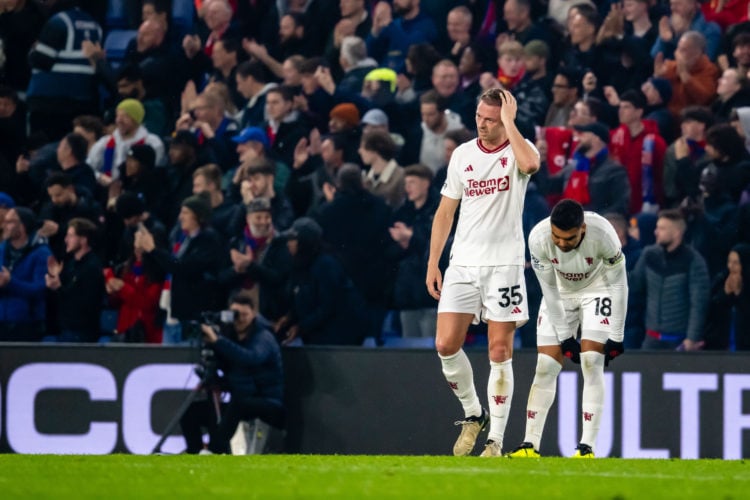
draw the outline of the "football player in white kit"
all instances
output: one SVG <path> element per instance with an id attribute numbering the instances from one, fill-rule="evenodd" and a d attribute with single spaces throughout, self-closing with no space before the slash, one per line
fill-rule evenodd
<path id="1" fill-rule="evenodd" d="M 480 431 L 490 424 L 488 440 L 482 456 L 502 456 L 502 443 L 513 392 L 512 350 L 514 330 L 528 320 L 526 289 L 523 272 L 525 243 L 522 228 L 522 212 L 529 176 L 540 168 L 539 153 L 531 142 L 524 139 L 514 123 L 518 105 L 510 92 L 495 88 L 486 91 L 480 96 L 476 112 L 477 138 L 461 145 L 452 153 L 445 183 L 441 191 L 442 198 L 433 222 L 426 282 L 429 293 L 438 300 L 436 346 L 446 379 L 463 407 L 465 419 L 457 422 L 463 428 L 453 450 L 454 456 L 471 454 Z M 462 348 L 469 326 L 480 321 L 487 321 L 490 373 L 487 389 L 490 411 L 483 409 L 474 387 L 472 367 Z M 448 268 L 443 281 L 438 262 L 450 232 L 459 202 L 461 206 Z"/>
<path id="2" fill-rule="evenodd" d="M 561 370 L 564 356 L 580 363 L 583 377 L 582 414 L 582 436 L 573 458 L 594 458 L 593 448 L 596 442 L 605 395 L 603 370 L 606 363 L 624 352 L 623 340 L 628 290 L 625 260 L 619 239 L 612 225 L 603 217 L 593 212 L 585 212 L 579 202 L 565 199 L 557 203 L 548 218 L 538 223 L 529 234 L 529 246 L 533 268 L 542 288 L 543 296 L 537 322 L 537 336 L 538 356 L 535 375 L 530 391 L 526 415 L 526 430 L 524 442 L 507 456 L 512 457 L 539 457 L 539 448 L 546 417 L 555 397 L 557 376 Z M 581 345 L 574 339 L 579 325 L 581 329 Z"/>

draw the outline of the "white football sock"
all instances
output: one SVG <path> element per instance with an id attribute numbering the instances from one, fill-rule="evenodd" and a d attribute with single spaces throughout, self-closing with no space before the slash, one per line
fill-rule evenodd
<path id="1" fill-rule="evenodd" d="M 475 416 L 480 416 L 482 412 L 481 404 L 476 392 L 473 380 L 473 371 L 470 362 L 463 349 L 461 349 L 453 355 L 449 356 L 443 356 L 439 354 L 442 366 L 442 370 L 449 385 L 461 403 L 466 417 Z"/>
<path id="2" fill-rule="evenodd" d="M 580 443 L 586 444 L 594 448 L 600 425 L 601 413 L 604 405 L 605 393 L 603 370 L 604 370 L 604 354 L 593 351 L 581 352 L 581 366 L 583 378 L 582 413 L 582 434 Z"/>
<path id="3" fill-rule="evenodd" d="M 526 417 L 526 429 L 524 441 L 532 443 L 535 450 L 539 450 L 541 438 L 549 409 L 554 402 L 557 379 L 562 367 L 554 358 L 546 354 L 539 354 L 534 379 L 529 394 Z"/>
<path id="4" fill-rule="evenodd" d="M 512 358 L 502 362 L 490 362 L 490 372 L 487 390 L 489 404 L 490 420 L 490 427 L 488 439 L 498 443 L 502 449 L 504 435 L 511 404 L 514 387 L 514 378 L 512 366 Z"/>

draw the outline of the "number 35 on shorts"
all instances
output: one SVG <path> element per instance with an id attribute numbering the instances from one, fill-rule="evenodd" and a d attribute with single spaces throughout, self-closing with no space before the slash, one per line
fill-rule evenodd
<path id="1" fill-rule="evenodd" d="M 503 287 L 498 289 L 500 299 L 499 299 L 498 303 L 501 307 L 506 308 L 512 306 L 517 306 L 523 303 L 524 298 L 521 289 L 522 289 L 521 285 L 515 285 L 510 287 Z"/>

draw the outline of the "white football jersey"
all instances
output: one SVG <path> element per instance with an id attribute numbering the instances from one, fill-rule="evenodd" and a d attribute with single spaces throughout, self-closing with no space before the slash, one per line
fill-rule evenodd
<path id="1" fill-rule="evenodd" d="M 524 265 L 525 246 L 522 222 L 524 199 L 529 177 L 518 169 L 513 152 L 508 141 L 493 151 L 487 149 L 476 139 L 460 145 L 453 153 L 448 168 L 446 181 L 441 191 L 442 196 L 461 200 L 459 216 L 454 240 L 451 250 L 450 264 L 466 266 Z M 527 141 L 530 146 L 539 154 L 533 144 Z"/>
<path id="2" fill-rule="evenodd" d="M 606 288 L 610 285 L 605 278 L 604 265 L 613 266 L 624 259 L 619 238 L 609 221 L 596 213 L 586 211 L 583 216 L 586 226 L 585 235 L 577 248 L 568 252 L 563 252 L 552 242 L 550 218 L 548 217 L 538 223 L 532 230 L 529 236 L 529 248 L 532 260 L 532 266 L 538 271 L 545 271 L 550 267 L 555 270 L 556 281 L 561 295 L 574 293 L 586 288 L 597 289 Z"/>

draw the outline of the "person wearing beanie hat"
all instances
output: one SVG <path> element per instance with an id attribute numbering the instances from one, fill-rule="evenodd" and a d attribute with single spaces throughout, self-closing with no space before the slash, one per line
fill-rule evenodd
<path id="1" fill-rule="evenodd" d="M 3 292 L 0 296 L 0 310 L 4 311 L 0 325 L 0 341 L 25 341 L 29 342 L 41 340 L 45 315 L 45 274 L 47 270 L 47 260 L 52 255 L 48 245 L 34 242 L 34 233 L 36 229 L 36 217 L 30 209 L 23 207 L 8 208 L 3 220 L 3 240 L 0 244 L 0 288 Z"/>
<path id="2" fill-rule="evenodd" d="M 212 210 L 209 196 L 202 193 L 187 197 L 182 203 L 181 206 L 190 210 L 195 218 L 198 225 L 202 228 L 209 224 Z M 180 213 L 180 221 L 182 224 L 183 212 Z"/>
<path id="3" fill-rule="evenodd" d="M 329 129 L 331 133 L 337 133 L 346 131 L 358 127 L 360 123 L 360 115 L 359 111 L 355 105 L 347 102 L 339 104 L 330 111 L 329 118 Z"/>
<path id="4" fill-rule="evenodd" d="M 145 116 L 145 110 L 141 102 L 135 99 L 129 98 L 121 101 L 116 107 L 116 111 L 120 112 L 121 111 L 132 119 L 138 125 L 142 124 Z"/>
<path id="5" fill-rule="evenodd" d="M 145 116 L 143 105 L 135 99 L 125 99 L 119 103 L 116 109 L 115 128 L 113 133 L 102 137 L 91 147 L 86 161 L 95 171 L 98 181 L 105 186 L 120 176 L 119 166 L 124 163 L 131 147 L 135 145 L 148 145 L 153 149 L 155 156 L 154 165 L 163 166 L 166 162 L 165 149 L 161 138 L 151 132 L 142 124 Z"/>
<path id="6" fill-rule="evenodd" d="M 378 68 L 371 71 L 365 75 L 364 82 L 364 89 L 363 94 L 365 97 L 369 97 L 375 94 L 378 90 L 381 84 L 388 89 L 391 93 L 395 93 L 397 89 L 397 73 L 393 70 L 389 68 Z"/>
<path id="7" fill-rule="evenodd" d="M 667 106 L 672 96 L 672 90 L 670 82 L 663 78 L 651 77 L 641 85 L 641 90 L 646 97 L 647 105 L 644 115 L 645 119 L 653 121 L 657 123 L 660 135 L 664 138 L 665 142 L 670 143 L 675 137 L 675 132 L 676 124 L 673 116 Z"/>
<path id="8" fill-rule="evenodd" d="M 525 56 L 529 57 L 533 56 L 545 59 L 546 60 L 549 56 L 549 45 L 542 40 L 535 39 L 530 41 L 523 46 Z"/>
<path id="9" fill-rule="evenodd" d="M 5 215 L 8 210 L 15 207 L 15 202 L 11 196 L 4 192 L 0 192 L 0 221 L 4 220 Z"/>
<path id="10" fill-rule="evenodd" d="M 266 212 L 271 213 L 271 209 L 272 211 L 270 200 L 267 198 L 255 198 L 246 204 L 246 213 L 249 214 L 260 212 Z"/>
<path id="11" fill-rule="evenodd" d="M 37 218 L 33 211 L 26 207 L 16 207 L 12 210 L 16 213 L 20 221 L 20 224 L 24 227 L 26 235 L 30 237 L 33 236 L 37 229 Z"/>
<path id="12" fill-rule="evenodd" d="M 370 125 L 378 127 L 385 127 L 385 130 L 387 130 L 389 125 L 389 121 L 388 117 L 385 112 L 380 109 L 376 108 L 367 111 L 362 118 L 361 123 L 364 125 Z"/>
<path id="13" fill-rule="evenodd" d="M 152 147 L 146 144 L 135 144 L 128 150 L 128 158 L 131 158 L 139 163 L 142 168 L 146 170 L 151 170 L 155 165 L 155 153 Z"/>
<path id="14" fill-rule="evenodd" d="M 0 208 L 8 209 L 10 208 L 14 208 L 15 206 L 15 202 L 12 197 L 8 194 L 4 192 L 0 192 Z"/>
<path id="15" fill-rule="evenodd" d="M 127 225 L 127 220 L 136 217 L 140 217 L 146 210 L 146 206 L 142 198 L 135 193 L 131 192 L 123 192 L 117 199 L 115 203 L 115 211 L 121 218 L 125 220 Z"/>
<path id="16" fill-rule="evenodd" d="M 655 77 L 652 77 L 647 80 L 658 94 L 662 103 L 667 104 L 671 100 L 672 94 L 672 88 L 669 81 L 667 79 Z M 649 102 L 649 104 L 657 104 L 655 103 Z"/>

